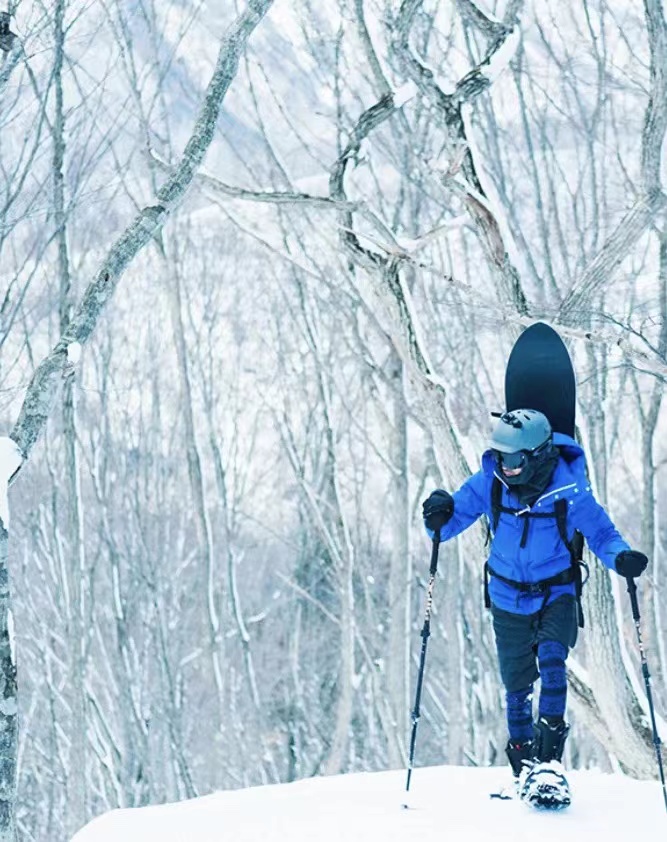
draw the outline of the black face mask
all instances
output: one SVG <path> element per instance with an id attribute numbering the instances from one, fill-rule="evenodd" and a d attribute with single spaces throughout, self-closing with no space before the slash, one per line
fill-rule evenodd
<path id="1" fill-rule="evenodd" d="M 532 505 L 544 491 L 548 485 L 560 456 L 557 448 L 550 444 L 546 448 L 535 454 L 522 451 L 511 454 L 496 453 L 499 467 L 499 473 L 508 486 L 516 493 L 522 505 Z M 521 472 L 514 476 L 506 476 L 502 470 L 503 466 L 512 469 L 522 467 Z"/>

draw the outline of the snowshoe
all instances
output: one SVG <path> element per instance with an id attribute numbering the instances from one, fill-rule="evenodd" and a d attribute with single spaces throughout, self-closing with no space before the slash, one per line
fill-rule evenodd
<path id="1" fill-rule="evenodd" d="M 511 767 L 513 775 L 512 781 L 491 792 L 489 798 L 500 800 L 513 800 L 519 798 L 519 784 L 521 774 L 527 772 L 535 762 L 536 744 L 534 740 L 529 740 L 522 742 L 514 742 L 510 740 L 507 745 L 505 751 Z"/>
<path id="2" fill-rule="evenodd" d="M 569 806 L 571 802 L 571 796 L 569 786 L 561 763 L 555 760 L 544 762 L 538 762 L 522 773 L 519 784 L 519 796 L 527 805 L 540 810 L 561 810 Z"/>
<path id="3" fill-rule="evenodd" d="M 513 777 L 509 783 L 505 782 L 500 785 L 489 793 L 489 797 L 492 799 L 507 801 L 515 800 L 519 798 L 519 779 Z"/>

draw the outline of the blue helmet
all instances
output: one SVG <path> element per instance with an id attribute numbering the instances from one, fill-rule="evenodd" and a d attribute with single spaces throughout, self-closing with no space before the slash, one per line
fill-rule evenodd
<path id="1" fill-rule="evenodd" d="M 500 417 L 491 437 L 490 444 L 506 481 L 511 485 L 520 485 L 529 482 L 541 464 L 554 456 L 552 429 L 546 416 L 541 412 L 530 409 L 518 409 L 505 413 Z"/>

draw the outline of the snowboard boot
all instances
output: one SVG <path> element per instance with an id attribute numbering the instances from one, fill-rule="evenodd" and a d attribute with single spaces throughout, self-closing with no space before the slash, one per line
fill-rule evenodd
<path id="1" fill-rule="evenodd" d="M 570 805 L 571 799 L 569 788 L 561 762 L 563 752 L 569 728 L 564 721 L 551 722 L 541 717 L 535 725 L 535 752 L 536 760 L 526 774 L 521 776 L 519 795 L 529 805 L 538 809 L 562 809 Z"/>
<path id="2" fill-rule="evenodd" d="M 569 727 L 562 719 L 556 722 L 550 722 L 544 717 L 540 717 L 535 725 L 536 756 L 540 762 L 561 761 L 565 744 L 569 731 Z"/>
<path id="3" fill-rule="evenodd" d="M 506 749 L 506 753 L 515 778 L 519 779 L 523 771 L 532 766 L 535 761 L 537 748 L 535 740 L 530 740 L 519 743 L 510 740 L 507 745 Z"/>

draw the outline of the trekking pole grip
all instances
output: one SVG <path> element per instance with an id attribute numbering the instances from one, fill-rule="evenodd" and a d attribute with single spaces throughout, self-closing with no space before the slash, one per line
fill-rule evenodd
<path id="1" fill-rule="evenodd" d="M 430 576 L 435 577 L 437 570 L 438 558 L 440 539 L 440 530 L 438 529 L 434 534 L 432 541 L 432 550 L 430 566 L 430 571 L 429 569 Z"/>
<path id="2" fill-rule="evenodd" d="M 640 615 L 637 594 L 637 586 L 634 578 L 628 576 L 626 577 L 627 588 L 630 598 L 633 618 L 637 623 L 640 619 Z"/>

